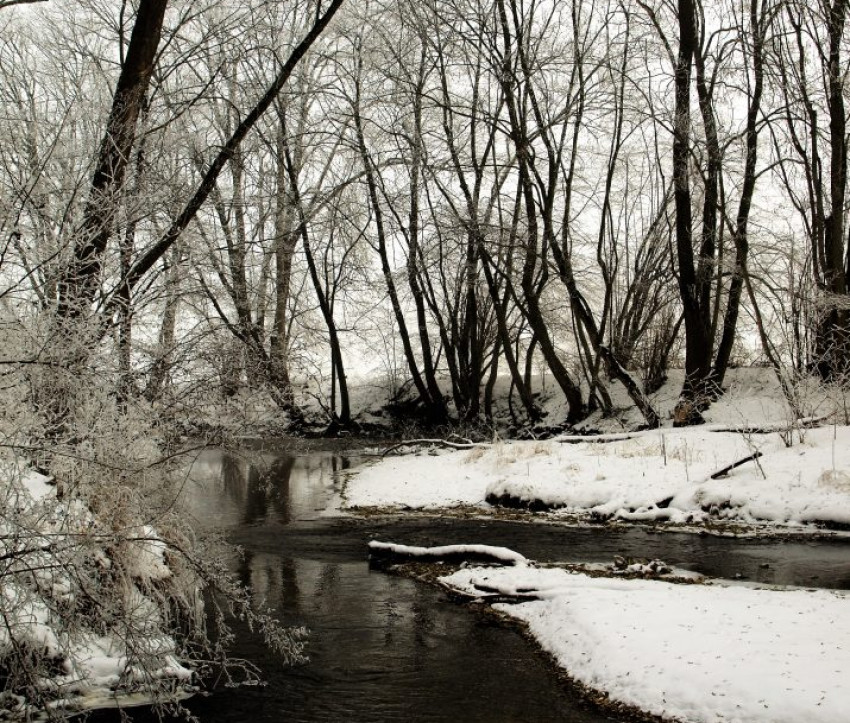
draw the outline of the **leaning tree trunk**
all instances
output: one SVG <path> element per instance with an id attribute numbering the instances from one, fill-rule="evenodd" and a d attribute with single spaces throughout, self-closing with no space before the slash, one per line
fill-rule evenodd
<path id="1" fill-rule="evenodd" d="M 141 0 L 117 84 L 110 113 L 92 178 L 89 195 L 81 224 L 76 231 L 73 257 L 60 281 L 58 311 L 59 318 L 77 317 L 82 314 L 94 299 L 102 265 L 102 258 L 112 233 L 128 163 L 135 140 L 137 123 L 151 78 L 162 29 L 167 0 Z"/>
<path id="2" fill-rule="evenodd" d="M 764 19 L 759 12 L 759 0 L 751 0 L 750 15 L 751 32 L 753 37 L 752 53 L 753 75 L 753 90 L 748 109 L 746 127 L 746 153 L 743 183 L 733 236 L 736 253 L 735 268 L 731 282 L 721 337 L 713 369 L 713 381 L 718 387 L 722 386 L 729 362 L 736 332 L 737 321 L 747 268 L 749 249 L 748 223 L 755 187 L 758 144 L 758 126 L 763 88 L 763 57 L 765 30 Z M 765 4 L 763 0 L 761 13 L 765 12 Z"/>
<path id="3" fill-rule="evenodd" d="M 138 120 L 150 82 L 168 0 L 141 0 L 117 83 L 110 112 L 94 169 L 87 200 L 80 225 L 75 229 L 71 259 L 59 276 L 57 284 L 57 302 L 52 327 L 54 337 L 47 346 L 45 374 L 34 387 L 34 403 L 44 414 L 49 436 L 63 435 L 74 406 L 74 395 L 80 375 L 86 368 L 92 347 L 105 331 L 106 325 L 90 318 L 90 309 L 98 291 L 104 252 L 113 233 L 129 161 L 135 143 Z M 129 313 L 129 291 L 116 297 L 118 308 L 126 319 Z M 121 330 L 128 333 L 126 322 Z"/>
<path id="4" fill-rule="evenodd" d="M 329 296 L 322 285 L 311 247 L 306 217 L 300 192 L 294 164 L 287 147 L 284 146 L 284 158 L 289 180 L 291 197 L 298 214 L 298 232 L 301 238 L 310 276 L 329 335 L 334 382 L 339 390 L 340 402 L 340 414 L 332 419 L 332 425 L 345 428 L 351 425 L 351 411 L 347 381 L 338 333 Z M 332 409 L 332 415 L 336 415 L 336 410 Z"/>
<path id="5" fill-rule="evenodd" d="M 140 282 L 155 264 L 177 240 L 194 218 L 213 190 L 219 175 L 243 140 L 280 94 L 294 70 L 312 45 L 318 39 L 345 0 L 331 0 L 327 9 L 321 16 L 317 13 L 315 22 L 301 42 L 295 47 L 273 82 L 250 112 L 243 118 L 216 156 L 191 198 L 160 239 L 136 261 L 129 273 L 122 279 L 122 283 L 132 288 Z"/>

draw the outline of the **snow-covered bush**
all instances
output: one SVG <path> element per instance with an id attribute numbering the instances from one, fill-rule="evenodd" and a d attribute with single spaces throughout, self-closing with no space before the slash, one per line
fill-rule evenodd
<path id="1" fill-rule="evenodd" d="M 181 510 L 180 493 L 187 466 L 186 443 L 172 432 L 167 410 L 140 397 L 123 398 L 93 355 L 74 367 L 4 362 L 6 388 L 0 391 L 0 719 L 63 718 L 77 711 L 113 705 L 151 704 L 174 707 L 202 683 L 205 672 L 215 669 L 236 681 L 256 680 L 257 672 L 248 662 L 230 659 L 228 620 L 236 616 L 260 631 L 287 662 L 300 657 L 300 631 L 285 630 L 272 616 L 253 608 L 249 593 L 229 576 L 223 542 L 211 536 L 197 536 Z M 29 353 L 26 341 L 16 334 L 10 347 Z M 61 419 L 56 413 L 56 394 L 63 398 Z"/>

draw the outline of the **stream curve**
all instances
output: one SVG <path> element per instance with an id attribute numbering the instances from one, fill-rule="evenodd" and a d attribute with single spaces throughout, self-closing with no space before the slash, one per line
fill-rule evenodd
<path id="1" fill-rule="evenodd" d="M 808 540 L 746 539 L 682 533 L 657 533 L 642 527 L 617 528 L 567 527 L 487 520 L 408 517 L 361 519 L 326 515 L 342 485 L 340 475 L 357 462 L 355 454 L 303 449 L 269 450 L 238 457 L 213 449 L 202 454 L 192 467 L 185 508 L 200 526 L 221 528 L 245 553 L 232 564 L 241 581 L 252 586 L 256 599 L 273 607 L 286 625 L 303 625 L 310 629 L 307 664 L 285 668 L 269 654 L 258 638 L 241 629 L 233 653 L 261 666 L 268 685 L 254 688 L 221 688 L 188 701 L 188 708 L 203 721 L 587 721 L 617 720 L 612 715 L 587 707 L 560 683 L 547 660 L 513 628 L 501 627 L 446 600 L 440 592 L 422 584 L 369 570 L 365 547 L 371 538 L 417 545 L 478 543 L 507 546 L 537 561 L 611 561 L 614 555 L 655 558 L 711 576 L 775 584 L 850 589 L 850 545 L 840 540 Z"/>

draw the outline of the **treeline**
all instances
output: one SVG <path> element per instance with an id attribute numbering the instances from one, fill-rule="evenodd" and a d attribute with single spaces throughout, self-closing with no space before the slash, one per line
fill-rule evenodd
<path id="1" fill-rule="evenodd" d="M 787 391 L 806 373 L 843 384 L 848 370 L 847 133 L 844 88 L 847 73 L 846 0 L 676 0 L 393 0 L 276 2 L 51 0 L 26 10 L 0 7 L 6 27 L 0 40 L 0 239 L 4 310 L 8 323 L 33 328 L 30 361 L 64 370 L 99 364 L 118 396 L 159 402 L 214 374 L 225 394 L 246 385 L 265 388 L 295 420 L 301 415 L 294 387 L 308 377 L 321 379 L 328 416 L 343 427 L 353 421 L 347 377 L 367 364 L 412 391 L 429 423 L 491 418 L 497 375 L 509 375 L 517 420 L 534 423 L 542 417 L 534 392 L 535 373 L 543 367 L 567 398 L 569 423 L 594 410 L 613 411 L 612 384 L 622 384 L 651 427 L 660 423 L 650 398 L 674 364 L 687 372 L 674 421 L 691 424 L 721 392 L 729 365 L 759 361 L 773 366 Z M 69 377 L 53 372 L 40 392 L 56 425 L 66 419 Z"/>

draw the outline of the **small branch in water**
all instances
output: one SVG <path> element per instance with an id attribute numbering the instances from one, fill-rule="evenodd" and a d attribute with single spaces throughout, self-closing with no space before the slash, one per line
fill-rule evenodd
<path id="1" fill-rule="evenodd" d="M 519 604 L 524 602 L 540 600 L 536 590 L 530 589 L 524 590 L 518 589 L 514 592 L 510 592 L 491 586 L 479 584 L 474 584 L 475 591 L 480 591 L 484 595 L 478 595 L 477 599 L 487 604 L 505 603 L 510 604 Z"/>
<path id="2" fill-rule="evenodd" d="M 499 603 L 508 604 L 520 604 L 526 602 L 541 600 L 533 591 L 510 593 L 486 586 L 474 585 L 476 592 L 467 592 L 453 587 L 441 581 L 436 582 L 443 589 L 450 598 L 458 602 L 491 605 Z"/>

